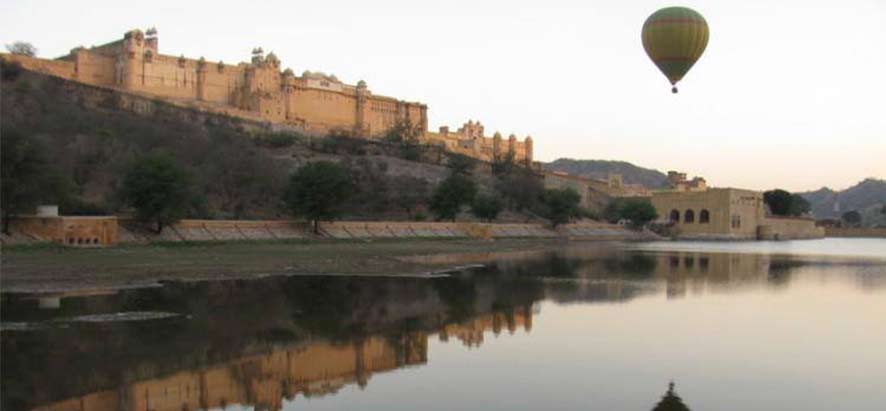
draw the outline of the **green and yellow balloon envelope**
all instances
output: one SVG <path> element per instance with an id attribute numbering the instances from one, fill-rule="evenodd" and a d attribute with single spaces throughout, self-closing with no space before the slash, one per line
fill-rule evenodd
<path id="1" fill-rule="evenodd" d="M 683 7 L 667 7 L 654 12 L 644 23 L 642 31 L 642 43 L 647 54 L 654 63 L 673 85 L 672 92 L 677 93 L 676 83 L 680 81 L 701 56 L 705 49 L 709 38 L 709 31 L 708 26 L 704 18 L 694 10 Z"/>

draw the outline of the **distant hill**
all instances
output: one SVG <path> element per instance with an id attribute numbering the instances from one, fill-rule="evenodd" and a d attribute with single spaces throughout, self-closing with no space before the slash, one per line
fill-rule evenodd
<path id="1" fill-rule="evenodd" d="M 667 176 L 663 173 L 657 170 L 640 167 L 624 161 L 592 160 L 578 160 L 566 158 L 562 158 L 543 165 L 546 170 L 564 172 L 575 175 L 594 178 L 607 179 L 610 173 L 621 174 L 625 184 L 640 184 L 648 188 L 660 188 L 666 186 Z"/>
<path id="2" fill-rule="evenodd" d="M 886 180 L 880 179 L 868 178 L 849 188 L 841 191 L 835 191 L 826 187 L 814 191 L 798 193 L 810 202 L 813 215 L 817 218 L 839 218 L 844 212 L 856 210 L 860 212 L 880 206 L 886 205 Z"/>

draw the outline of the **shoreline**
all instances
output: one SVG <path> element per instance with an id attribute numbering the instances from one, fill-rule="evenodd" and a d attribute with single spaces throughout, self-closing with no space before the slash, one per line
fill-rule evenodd
<path id="1" fill-rule="evenodd" d="M 329 239 L 315 240 L 221 241 L 160 243 L 141 245 L 127 245 L 110 248 L 72 248 L 48 245 L 4 246 L 2 252 L 2 276 L 0 280 L 0 293 L 46 293 L 100 291 L 111 291 L 124 288 L 155 287 L 166 281 L 201 281 L 254 279 L 277 275 L 324 276 L 371 276 L 432 278 L 473 265 L 484 264 L 503 258 L 517 258 L 548 252 L 566 245 L 579 246 L 586 244 L 603 247 L 607 244 L 620 243 L 629 240 L 608 238 L 572 240 L 561 238 L 542 239 L 536 238 L 483 240 L 459 238 L 411 239 L 407 241 L 400 239 L 346 240 Z"/>

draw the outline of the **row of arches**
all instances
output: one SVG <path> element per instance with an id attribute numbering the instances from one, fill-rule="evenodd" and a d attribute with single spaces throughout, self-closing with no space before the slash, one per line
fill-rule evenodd
<path id="1" fill-rule="evenodd" d="M 696 218 L 695 211 L 691 209 L 687 209 L 683 214 L 682 222 L 685 224 L 694 223 Z M 698 214 L 698 223 L 702 224 L 706 224 L 710 222 L 710 212 L 706 209 L 701 209 Z M 681 214 L 679 210 L 674 209 L 670 212 L 669 221 L 676 223 L 679 223 L 681 220 Z"/>
<path id="2" fill-rule="evenodd" d="M 82 245 L 88 245 L 92 244 L 97 246 L 100 242 L 98 238 L 77 238 L 69 237 L 67 240 L 69 245 L 75 245 L 73 244 Z"/>

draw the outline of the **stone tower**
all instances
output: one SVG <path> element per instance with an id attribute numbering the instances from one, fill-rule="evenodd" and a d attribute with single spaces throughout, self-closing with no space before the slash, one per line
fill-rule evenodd
<path id="1" fill-rule="evenodd" d="M 139 74 L 139 69 L 143 62 L 145 51 L 145 38 L 144 34 L 141 30 L 135 29 L 124 34 L 123 47 L 123 52 L 117 56 L 116 69 L 116 84 L 121 87 L 128 90 L 133 90 L 137 88 L 140 83 L 138 80 Z"/>
<path id="2" fill-rule="evenodd" d="M 357 136 L 370 136 L 371 131 L 366 120 L 366 105 L 370 94 L 366 82 L 361 80 L 357 83 L 356 90 L 356 113 L 354 135 Z"/>
<path id="3" fill-rule="evenodd" d="M 498 132 L 496 132 L 493 137 L 493 161 L 500 161 L 502 157 L 502 151 L 501 153 L 502 145 L 502 135 Z"/>
<path id="4" fill-rule="evenodd" d="M 533 161 L 533 140 L 531 136 L 527 136 L 524 141 L 525 162 L 527 166 L 531 166 Z"/>

